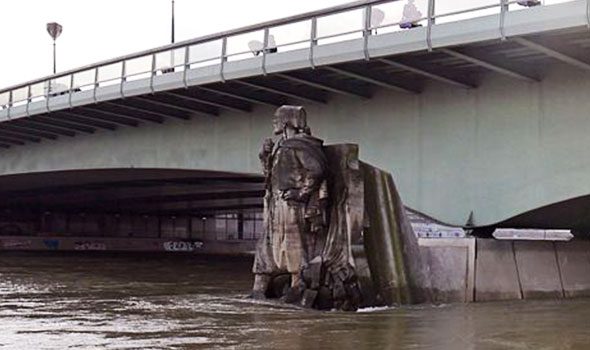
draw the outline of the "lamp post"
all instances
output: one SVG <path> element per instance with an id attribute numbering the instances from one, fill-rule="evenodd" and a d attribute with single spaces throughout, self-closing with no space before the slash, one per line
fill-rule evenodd
<path id="1" fill-rule="evenodd" d="M 171 22 L 171 43 L 175 43 L 175 0 L 171 0 L 171 9 L 172 13 Z"/>
<path id="2" fill-rule="evenodd" d="M 53 40 L 53 74 L 56 74 L 56 40 L 61 34 L 63 30 L 63 27 L 59 24 L 55 22 L 51 22 L 46 24 L 47 31 L 52 38 Z"/>
<path id="3" fill-rule="evenodd" d="M 171 0 L 171 43 L 174 44 L 175 42 L 175 0 Z M 170 67 L 162 70 L 162 73 L 169 73 L 174 72 L 175 68 L 175 50 L 171 50 L 170 57 Z"/>

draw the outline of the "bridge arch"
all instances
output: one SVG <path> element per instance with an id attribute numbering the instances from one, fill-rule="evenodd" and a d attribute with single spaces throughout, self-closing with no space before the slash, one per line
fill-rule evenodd
<path id="1" fill-rule="evenodd" d="M 221 172 L 169 169 L 145 169 L 104 169 L 61 171 L 4 176 L 0 177 L 0 196 L 6 199 L 0 205 L 0 236 L 4 237 L 0 245 L 5 244 L 7 236 L 30 247 L 53 249 L 52 244 L 80 245 L 69 249 L 99 250 L 109 244 L 109 250 L 122 250 L 127 248 L 141 250 L 194 250 L 196 242 L 205 245 L 206 251 L 219 253 L 224 252 L 223 241 L 232 241 L 231 245 L 240 251 L 251 250 L 262 229 L 261 213 L 263 190 L 263 179 L 258 175 Z"/>

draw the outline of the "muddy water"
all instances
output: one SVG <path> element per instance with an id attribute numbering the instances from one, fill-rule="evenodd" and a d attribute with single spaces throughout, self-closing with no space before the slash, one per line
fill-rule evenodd
<path id="1" fill-rule="evenodd" d="M 430 306 L 366 310 L 356 313 L 302 311 L 269 303 L 257 303 L 244 299 L 250 284 L 250 261 L 246 259 L 224 259 L 138 255 L 69 255 L 11 254 L 1 253 L 0 258 L 0 349 L 223 349 L 464 349 L 590 349 L 590 300 L 523 302 Z"/>

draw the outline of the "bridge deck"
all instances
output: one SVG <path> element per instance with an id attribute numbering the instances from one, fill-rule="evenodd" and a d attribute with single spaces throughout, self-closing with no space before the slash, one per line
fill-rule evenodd
<path id="1" fill-rule="evenodd" d="M 170 118 L 188 119 L 194 116 L 216 116 L 225 111 L 250 112 L 255 105 L 277 106 L 287 102 L 324 104 L 334 93 L 362 99 L 370 98 L 375 90 L 385 88 L 410 94 L 419 93 L 428 80 L 436 80 L 454 88 L 467 89 L 476 88 L 482 75 L 491 72 L 516 79 L 534 82 L 542 79 L 545 67 L 557 61 L 590 71 L 590 62 L 584 60 L 590 49 L 587 27 L 590 22 L 590 1 L 578 0 L 552 5 L 517 9 L 513 6 L 490 8 L 495 14 L 436 24 L 444 16 L 429 15 L 422 20 L 423 26 L 407 30 L 398 30 L 396 23 L 379 26 L 368 25 L 351 33 L 322 39 L 316 36 L 298 43 L 302 47 L 290 50 L 280 44 L 276 53 L 266 52 L 256 56 L 246 52 L 227 54 L 228 35 L 211 36 L 213 42 L 221 42 L 219 55 L 200 62 L 192 62 L 187 58 L 195 47 L 191 42 L 158 49 L 142 56 L 135 55 L 72 71 L 0 91 L 0 125 L 0 148 L 102 130 L 115 130 L 120 127 L 136 127 L 143 123 L 161 123 Z M 183 61 L 172 69 L 161 63 L 160 55 L 167 57 L 176 55 Z M 357 5 L 348 11 L 371 11 L 371 6 L 395 1 L 364 1 L 369 7 Z M 150 69 L 139 73 L 131 70 L 131 63 L 141 59 Z M 264 41 L 268 41 L 268 34 L 275 26 L 294 21 L 286 21 L 252 28 L 266 32 Z M 314 27 L 314 17 L 301 15 L 301 21 Z M 77 84 L 83 75 L 90 77 L 90 84 Z M 55 93 L 47 92 L 53 85 Z M 207 41 L 195 45 L 209 45 Z"/>

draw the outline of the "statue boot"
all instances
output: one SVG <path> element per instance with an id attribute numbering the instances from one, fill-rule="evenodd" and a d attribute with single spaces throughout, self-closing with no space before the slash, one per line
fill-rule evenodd
<path id="1" fill-rule="evenodd" d="M 253 289 L 251 295 L 250 293 L 250 298 L 257 300 L 263 300 L 267 298 L 267 293 L 271 280 L 271 276 L 266 274 L 256 274 Z"/>

